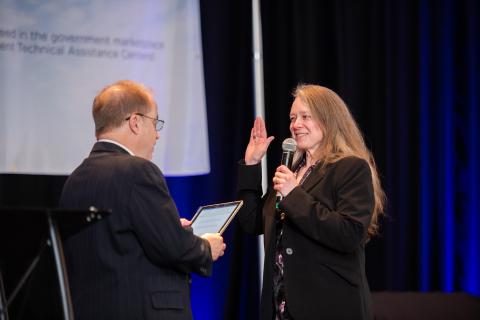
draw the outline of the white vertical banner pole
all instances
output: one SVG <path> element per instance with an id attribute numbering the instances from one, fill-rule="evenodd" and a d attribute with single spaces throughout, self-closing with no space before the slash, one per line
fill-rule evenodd
<path id="1" fill-rule="evenodd" d="M 252 0 L 253 42 L 253 58 L 254 72 L 255 116 L 260 116 L 265 120 L 264 89 L 263 64 L 262 34 L 261 17 L 261 13 L 259 0 Z M 263 236 L 258 236 L 259 258 L 259 264 L 260 290 L 262 286 L 263 276 L 264 254 Z M 267 189 L 267 157 L 265 156 L 262 160 L 262 183 L 263 193 L 265 193 Z"/>

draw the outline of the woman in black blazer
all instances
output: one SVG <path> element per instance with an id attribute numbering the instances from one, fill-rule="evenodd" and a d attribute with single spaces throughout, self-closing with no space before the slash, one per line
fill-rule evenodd
<path id="1" fill-rule="evenodd" d="M 314 85 L 301 85 L 295 90 L 290 115 L 290 131 L 297 144 L 292 171 L 285 166 L 278 166 L 273 181 L 273 189 L 262 197 L 261 176 L 261 161 L 274 137 L 268 137 L 263 119 L 257 118 L 252 129 L 244 160 L 239 167 L 239 196 L 245 203 L 239 214 L 239 221 L 246 232 L 265 235 L 265 256 L 261 311 L 261 319 L 372 319 L 369 289 L 365 273 L 365 260 L 364 247 L 369 238 L 376 234 L 378 217 L 383 211 L 385 196 L 380 184 L 374 161 L 348 108 L 339 96 L 327 88 Z M 277 191 L 284 197 L 280 202 L 276 201 Z"/>

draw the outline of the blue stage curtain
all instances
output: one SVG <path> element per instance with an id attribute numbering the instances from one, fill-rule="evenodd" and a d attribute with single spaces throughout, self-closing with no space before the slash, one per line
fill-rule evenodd
<path id="1" fill-rule="evenodd" d="M 480 70 L 478 65 L 480 30 L 480 8 L 475 1 L 449 1 L 434 2 L 424 0 L 420 2 L 419 28 L 420 36 L 419 57 L 421 61 L 419 73 L 420 81 L 419 121 L 421 173 L 420 186 L 420 261 L 421 268 L 419 273 L 421 290 L 426 291 L 438 288 L 446 292 L 462 290 L 480 296 L 480 224 L 479 187 L 480 175 L 478 170 L 480 149 L 479 134 L 480 119 L 478 114 L 480 89 L 479 82 Z M 430 272 L 438 266 L 438 273 Z"/>
<path id="2" fill-rule="evenodd" d="M 346 101 L 365 135 L 365 139 L 374 154 L 388 198 L 387 217 L 382 223 L 382 234 L 367 244 L 367 274 L 372 290 L 463 291 L 480 296 L 480 262 L 479 153 L 479 82 L 480 6 L 475 0 L 370 1 L 366 3 L 346 0 L 287 2 L 263 0 L 264 43 L 266 120 L 271 133 L 280 139 L 272 143 L 269 164 L 270 173 L 277 166 L 281 138 L 288 136 L 288 113 L 292 100 L 290 93 L 297 83 L 315 83 L 332 88 Z"/>
<path id="3" fill-rule="evenodd" d="M 181 215 L 190 219 L 200 205 L 236 200 L 237 163 L 243 158 L 254 117 L 252 78 L 251 3 L 245 2 L 213 1 L 215 2 L 201 2 L 202 38 L 208 125 L 211 173 L 195 177 L 167 177 L 167 183 Z M 196 320 L 207 319 L 256 319 L 258 315 L 259 296 L 260 292 L 257 237 L 245 234 L 234 220 L 224 234 L 224 240 L 227 245 L 225 255 L 215 262 L 211 279 L 192 275 L 191 297 L 193 313 Z"/>

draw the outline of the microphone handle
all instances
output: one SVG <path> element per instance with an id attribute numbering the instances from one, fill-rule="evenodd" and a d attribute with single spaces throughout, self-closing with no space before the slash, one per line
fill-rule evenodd
<path id="1" fill-rule="evenodd" d="M 283 151 L 282 155 L 281 164 L 281 165 L 285 165 L 288 169 L 291 169 L 292 167 L 293 156 L 293 152 L 287 151 Z M 275 206 L 277 210 L 279 207 L 279 203 L 283 198 L 283 197 L 280 192 L 277 191 L 276 198 Z"/>
<path id="2" fill-rule="evenodd" d="M 284 151 L 282 154 L 281 165 L 285 165 L 287 168 L 291 170 L 292 166 L 293 154 L 293 152 L 288 151 Z"/>

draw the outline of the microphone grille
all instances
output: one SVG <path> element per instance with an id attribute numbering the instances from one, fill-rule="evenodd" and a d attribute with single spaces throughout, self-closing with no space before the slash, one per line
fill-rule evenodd
<path id="1" fill-rule="evenodd" d="M 297 145 L 296 141 L 292 138 L 288 138 L 284 140 L 282 144 L 282 150 L 284 151 L 291 152 L 295 152 L 296 150 Z"/>

